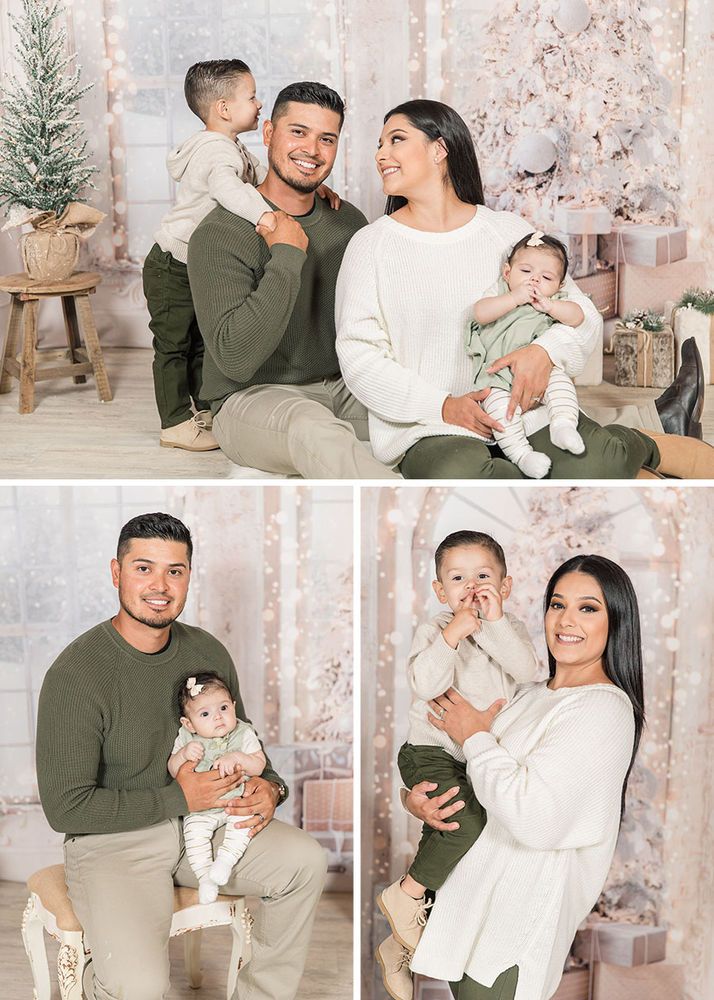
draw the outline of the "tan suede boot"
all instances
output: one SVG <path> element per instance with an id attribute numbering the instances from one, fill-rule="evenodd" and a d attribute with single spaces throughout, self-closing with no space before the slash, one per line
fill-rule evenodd
<path id="1" fill-rule="evenodd" d="M 219 448 L 218 443 L 201 415 L 207 411 L 202 412 L 173 427 L 162 429 L 160 437 L 160 446 L 167 448 L 177 448 L 188 451 L 198 452 L 215 450 Z"/>
<path id="2" fill-rule="evenodd" d="M 432 904 L 426 902 L 424 898 L 417 900 L 409 896 L 401 887 L 401 878 L 384 890 L 377 899 L 378 906 L 388 921 L 393 934 L 397 942 L 412 952 L 416 949 L 426 923 L 426 911 Z"/>
<path id="3" fill-rule="evenodd" d="M 695 438 L 669 434 L 659 434 L 650 430 L 641 431 L 654 441 L 660 453 L 660 463 L 656 472 L 682 479 L 714 479 L 714 448 L 708 444 Z"/>
<path id="4" fill-rule="evenodd" d="M 409 967 L 411 953 L 396 941 L 392 935 L 382 942 L 377 949 L 377 959 L 381 967 L 384 986 L 389 995 L 396 1000 L 412 1000 L 413 994 L 413 982 Z"/>

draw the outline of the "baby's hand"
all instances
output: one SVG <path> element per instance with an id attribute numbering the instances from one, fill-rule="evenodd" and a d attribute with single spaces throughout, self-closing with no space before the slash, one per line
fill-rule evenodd
<path id="1" fill-rule="evenodd" d="M 535 289 L 533 289 L 531 303 L 534 309 L 542 313 L 550 313 L 550 301 L 547 297 L 543 296 Z"/>
<path id="2" fill-rule="evenodd" d="M 274 212 L 270 211 L 267 211 L 262 214 L 257 223 L 256 230 L 261 235 L 263 235 L 258 228 L 259 227 L 268 232 L 274 232 L 277 225 L 277 220 Z"/>
<path id="3" fill-rule="evenodd" d="M 184 755 L 186 760 L 198 763 L 203 759 L 205 752 L 203 745 L 197 741 L 190 741 L 184 748 Z"/>
<path id="4" fill-rule="evenodd" d="M 532 296 L 533 290 L 529 284 L 522 284 L 513 291 L 509 292 L 517 306 L 524 305 L 532 302 Z"/>
<path id="5" fill-rule="evenodd" d="M 475 599 L 481 611 L 481 615 L 483 619 L 490 622 L 499 620 L 503 615 L 502 602 L 503 604 L 503 598 L 501 593 L 493 583 L 484 583 L 479 586 L 475 593 Z"/>
<path id="6" fill-rule="evenodd" d="M 213 768 L 218 770 L 221 777 L 240 774 L 242 773 L 242 769 L 234 754 L 227 754 L 214 760 Z"/>

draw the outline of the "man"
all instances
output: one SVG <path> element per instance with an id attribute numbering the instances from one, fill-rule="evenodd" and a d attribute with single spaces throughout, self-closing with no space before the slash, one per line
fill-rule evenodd
<path id="1" fill-rule="evenodd" d="M 241 774 L 221 778 L 217 770 L 196 774 L 192 762 L 184 764 L 173 781 L 166 766 L 178 728 L 177 693 L 188 676 L 208 669 L 222 677 L 235 700 L 238 716 L 245 718 L 234 667 L 226 649 L 206 631 L 176 621 L 184 607 L 190 579 L 192 548 L 190 533 L 183 523 L 167 514 L 143 514 L 123 526 L 110 572 L 121 604 L 116 616 L 86 632 L 63 651 L 48 671 L 41 691 L 38 715 L 37 768 L 41 802 L 52 828 L 65 833 L 65 869 L 70 898 L 91 947 L 97 1000 L 159 1000 L 169 988 L 168 947 L 174 884 L 196 886 L 196 880 L 185 858 L 180 815 L 218 806 L 222 796 L 240 782 Z M 261 777 L 248 778 L 243 797 L 220 803 L 252 832 L 253 839 L 226 886 L 227 893 L 262 897 L 254 928 L 252 961 L 239 974 L 235 996 L 258 1000 L 288 1000 L 296 994 L 305 961 L 311 929 L 326 870 L 324 851 L 304 831 L 272 819 L 275 809 L 288 793 L 269 761 Z"/>
<path id="2" fill-rule="evenodd" d="M 280 91 L 263 133 L 268 155 L 268 174 L 257 190 L 277 212 L 277 226 L 272 232 L 243 220 L 219 206 L 200 223 L 188 244 L 188 272 L 199 326 L 206 344 L 202 393 L 212 403 L 213 432 L 223 451 L 236 463 L 286 475 L 299 474 L 305 478 L 400 479 L 375 459 L 359 440 L 368 440 L 366 409 L 350 395 L 340 375 L 335 346 L 334 299 L 337 276 L 348 241 L 368 220 L 346 201 L 335 212 L 313 193 L 332 171 L 344 116 L 344 103 L 334 91 L 319 83 L 294 83 Z"/>

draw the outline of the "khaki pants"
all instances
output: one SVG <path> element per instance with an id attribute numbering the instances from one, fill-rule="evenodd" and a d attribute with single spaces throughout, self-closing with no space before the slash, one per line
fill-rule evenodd
<path id="1" fill-rule="evenodd" d="M 70 898 L 92 951 L 96 1000 L 161 1000 L 169 990 L 168 942 L 172 913 L 174 884 L 195 887 L 197 883 L 185 857 L 181 821 L 175 818 L 142 830 L 124 833 L 73 837 L 65 843 L 65 872 Z M 238 977 L 234 1000 L 292 1000 L 296 995 L 306 958 L 315 911 L 325 881 L 326 853 L 307 833 L 274 819 L 252 842 L 237 865 L 225 892 L 262 898 L 254 914 L 252 959 Z M 221 841 L 223 831 L 217 832 L 215 842 Z"/>
<path id="2" fill-rule="evenodd" d="M 340 377 L 303 385 L 258 385 L 236 392 L 227 399 L 214 419 L 213 432 L 225 454 L 235 463 L 285 475 L 298 474 L 306 479 L 397 479 L 401 477 L 376 460 L 360 441 L 368 441 L 367 410 L 352 396 Z"/>

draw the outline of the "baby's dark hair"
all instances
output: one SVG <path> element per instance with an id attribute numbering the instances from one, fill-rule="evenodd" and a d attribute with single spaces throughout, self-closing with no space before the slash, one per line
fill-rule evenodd
<path id="1" fill-rule="evenodd" d="M 487 550 L 495 557 L 505 576 L 507 575 L 505 555 L 501 546 L 494 538 L 487 534 L 469 530 L 461 530 L 450 534 L 440 543 L 435 552 L 435 565 L 437 579 L 441 580 L 441 568 L 446 552 L 451 549 L 469 546 L 479 546 Z"/>
<path id="2" fill-rule="evenodd" d="M 223 59 L 198 62 L 191 66 L 187 72 L 184 84 L 185 99 L 191 111 L 205 123 L 211 104 L 223 97 L 228 97 L 238 79 L 242 76 L 252 72 L 246 63 L 238 59 Z"/>
<path id="3" fill-rule="evenodd" d="M 212 690 L 224 690 L 232 702 L 234 700 L 224 679 L 218 675 L 212 672 L 200 672 L 189 677 L 181 685 L 178 692 L 178 699 L 179 717 L 185 716 L 186 707 L 191 703 L 192 699 L 189 688 L 188 682 L 192 681 L 191 688 L 193 684 L 202 686 L 202 693 Z"/>
<path id="4" fill-rule="evenodd" d="M 554 237 L 544 234 L 539 234 L 540 242 L 535 248 L 547 251 L 559 258 L 562 266 L 561 282 L 567 274 L 569 264 L 567 250 L 563 243 Z M 530 233 L 517 242 L 513 247 L 507 259 L 507 264 L 512 265 L 514 259 L 518 252 L 527 247 L 531 249 L 528 243 L 536 234 Z"/>

